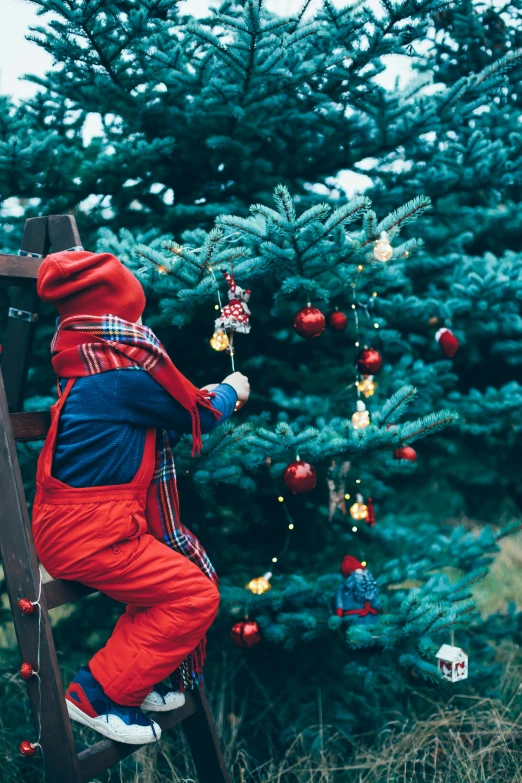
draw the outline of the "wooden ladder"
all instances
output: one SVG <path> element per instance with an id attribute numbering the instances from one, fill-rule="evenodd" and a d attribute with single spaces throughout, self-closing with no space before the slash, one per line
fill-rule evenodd
<path id="1" fill-rule="evenodd" d="M 0 375 L 0 551 L 21 659 L 37 669 L 39 647 L 39 665 L 40 687 L 36 675 L 26 681 L 33 719 L 40 738 L 47 781 L 51 783 L 86 783 L 101 772 L 133 753 L 139 747 L 103 739 L 77 754 L 65 702 L 63 687 L 48 614 L 49 610 L 96 592 L 78 583 L 54 580 L 41 584 L 40 571 L 32 539 L 30 521 L 14 443 L 44 439 L 50 423 L 49 412 L 21 413 L 39 302 L 35 286 L 39 266 L 51 248 L 55 252 L 82 245 L 74 218 L 68 215 L 29 218 L 25 224 L 19 255 L 0 255 L 0 282 L 13 286 L 13 291 L 7 329 L 4 341 Z M 181 722 L 189 745 L 200 783 L 230 783 L 204 690 L 201 686 L 186 694 L 186 704 L 181 708 L 154 717 L 164 731 Z M 41 597 L 32 614 L 24 615 L 17 604 L 23 597 L 36 603 L 41 588 Z"/>

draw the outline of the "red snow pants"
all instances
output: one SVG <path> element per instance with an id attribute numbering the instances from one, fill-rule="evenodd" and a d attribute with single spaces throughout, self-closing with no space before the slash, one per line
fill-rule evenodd
<path id="1" fill-rule="evenodd" d="M 88 662 L 91 672 L 108 696 L 119 705 L 138 706 L 156 684 L 172 673 L 197 646 L 215 618 L 219 602 L 218 590 L 205 574 L 192 562 L 162 542 L 162 529 L 150 497 L 147 511 L 147 495 L 155 463 L 156 430 L 148 430 L 141 466 L 130 484 L 74 489 L 52 476 L 52 464 L 60 413 L 75 379 L 71 379 L 61 397 L 51 409 L 51 426 L 38 462 L 37 492 L 33 509 L 33 533 L 37 555 L 46 570 L 55 578 L 78 581 L 94 588 L 127 605 L 106 645 Z"/>

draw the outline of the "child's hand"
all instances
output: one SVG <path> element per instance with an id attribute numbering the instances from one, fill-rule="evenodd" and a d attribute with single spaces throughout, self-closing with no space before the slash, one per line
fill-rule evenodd
<path id="1" fill-rule="evenodd" d="M 235 389 L 238 396 L 238 401 L 245 403 L 248 400 L 250 392 L 250 385 L 247 377 L 239 372 L 235 372 L 225 378 L 223 382 L 231 386 Z"/>

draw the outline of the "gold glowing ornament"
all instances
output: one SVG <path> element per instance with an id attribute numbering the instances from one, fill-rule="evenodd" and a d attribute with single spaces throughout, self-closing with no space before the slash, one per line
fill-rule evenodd
<path id="1" fill-rule="evenodd" d="M 226 350 L 229 346 L 229 340 L 226 332 L 222 331 L 215 331 L 210 340 L 210 344 L 213 349 L 220 352 Z"/>
<path id="2" fill-rule="evenodd" d="M 253 579 L 246 585 L 246 589 L 250 590 L 254 595 L 260 595 L 266 592 L 271 589 L 270 579 L 273 573 L 269 571 L 262 576 Z"/>
<path id="3" fill-rule="evenodd" d="M 350 508 L 350 514 L 353 519 L 357 521 L 362 521 L 366 519 L 368 515 L 368 510 L 367 506 L 363 502 L 363 498 L 361 494 L 356 494 L 356 501 Z"/>
<path id="4" fill-rule="evenodd" d="M 365 403 L 361 400 L 358 400 L 356 410 L 352 416 L 352 424 L 355 430 L 365 429 L 370 423 L 369 413 L 366 409 Z"/>
<path id="5" fill-rule="evenodd" d="M 388 235 L 386 231 L 382 231 L 374 247 L 374 255 L 377 260 L 382 262 L 386 262 L 392 257 L 393 253 L 393 249 L 389 241 Z"/>
<path id="6" fill-rule="evenodd" d="M 362 381 L 359 382 L 358 386 L 358 390 L 367 398 L 371 396 L 375 393 L 376 385 L 373 379 L 373 375 L 364 376 Z"/>

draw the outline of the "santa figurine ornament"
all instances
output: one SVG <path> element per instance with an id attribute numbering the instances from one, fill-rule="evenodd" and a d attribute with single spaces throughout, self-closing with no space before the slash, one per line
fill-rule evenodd
<path id="1" fill-rule="evenodd" d="M 223 275 L 229 286 L 228 295 L 229 303 L 222 308 L 221 313 L 215 321 L 215 333 L 221 331 L 227 331 L 229 334 L 229 345 L 228 350 L 233 353 L 232 341 L 233 333 L 236 332 L 247 334 L 250 332 L 251 327 L 249 319 L 251 314 L 247 303 L 250 298 L 251 291 L 242 288 L 236 284 L 234 277 L 225 270 L 221 270 Z"/>
<path id="2" fill-rule="evenodd" d="M 445 358 L 452 359 L 456 354 L 458 350 L 459 344 L 457 339 L 451 330 L 447 328 L 441 328 L 436 333 L 435 338 L 440 347 Z"/>
<path id="3" fill-rule="evenodd" d="M 374 622 L 379 611 L 376 605 L 378 597 L 376 582 L 372 575 L 366 568 L 365 562 L 360 562 L 354 557 L 346 554 L 341 563 L 341 571 L 345 580 L 337 592 L 336 597 L 336 615 L 341 618 L 347 618 L 358 624 L 366 624 Z"/>

